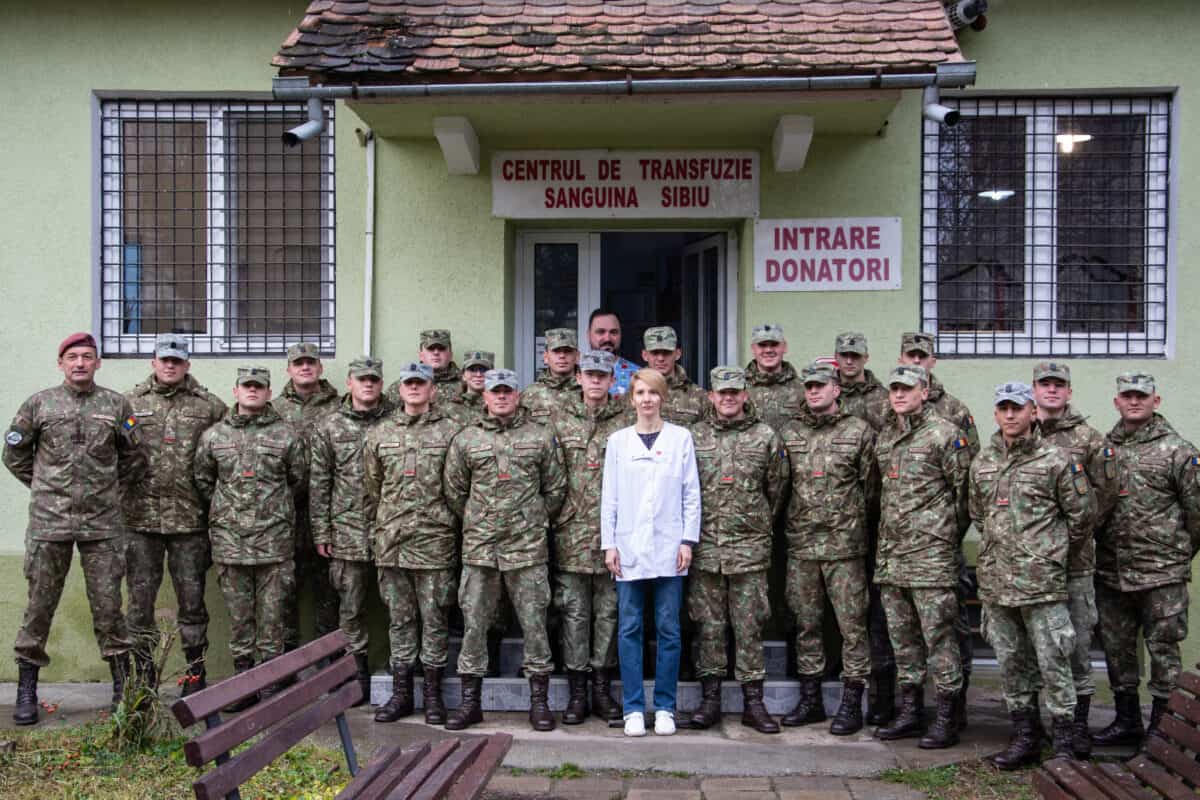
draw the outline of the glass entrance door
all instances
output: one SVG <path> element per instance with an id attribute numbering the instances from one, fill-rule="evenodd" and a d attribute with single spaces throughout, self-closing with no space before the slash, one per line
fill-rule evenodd
<path id="1" fill-rule="evenodd" d="M 524 386 L 532 381 L 543 367 L 542 357 L 546 330 L 563 327 L 577 329 L 581 347 L 586 347 L 587 314 L 599 304 L 599 266 L 600 234 L 547 232 L 538 234 L 523 234 L 518 237 L 514 345 L 516 350 L 514 368 Z"/>

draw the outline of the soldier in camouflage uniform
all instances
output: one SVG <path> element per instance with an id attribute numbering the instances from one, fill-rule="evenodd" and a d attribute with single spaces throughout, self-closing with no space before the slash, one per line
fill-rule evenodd
<path id="1" fill-rule="evenodd" d="M 190 354 L 187 339 L 177 334 L 161 334 L 156 341 L 151 375 L 127 393 L 141 432 L 140 447 L 148 462 L 147 479 L 127 485 L 123 516 L 129 530 L 126 551 L 126 573 L 129 597 L 126 622 L 134 640 L 134 663 L 146 685 L 157 685 L 154 656 L 158 641 L 155 604 L 162 581 L 165 554 L 178 604 L 178 622 L 187 671 L 183 679 L 183 695 L 205 688 L 205 657 L 209 616 L 205 604 L 206 576 L 211 560 L 206 509 L 193 482 L 193 458 L 201 434 L 225 415 L 227 406 L 190 376 Z"/>
<path id="2" fill-rule="evenodd" d="M 1124 373 L 1117 378 L 1117 395 L 1113 400 L 1121 419 L 1107 435 L 1107 446 L 1115 451 L 1115 460 L 1106 463 L 1114 468 L 1117 490 L 1111 513 L 1096 535 L 1096 596 L 1109 680 L 1117 709 L 1116 721 L 1092 738 L 1098 745 L 1139 744 L 1143 733 L 1138 694 L 1140 675 L 1137 647 L 1139 630 L 1144 638 L 1150 665 L 1149 691 L 1154 701 L 1146 735 L 1155 734 L 1181 669 L 1180 643 L 1187 635 L 1189 564 L 1200 546 L 1200 453 L 1157 412 L 1161 402 L 1152 376 L 1144 373 Z"/>
<path id="3" fill-rule="evenodd" d="M 301 643 L 298 599 L 301 592 L 310 591 L 313 598 L 317 637 L 337 630 L 339 622 L 338 594 L 331 583 L 329 560 L 318 553 L 312 538 L 307 489 L 305 484 L 297 495 L 295 515 L 295 592 L 288 596 L 285 623 L 285 648 L 290 651 Z M 323 368 L 317 344 L 300 341 L 287 349 L 289 380 L 272 404 L 275 412 L 287 422 L 293 425 L 305 440 L 306 455 L 308 445 L 307 438 L 321 417 L 336 412 L 339 397 L 336 388 L 328 381 L 322 378 Z"/>
<path id="4" fill-rule="evenodd" d="M 745 375 L 750 401 L 762 421 L 778 432 L 803 407 L 803 390 L 794 367 L 784 359 L 788 349 L 782 326 L 770 323 L 753 327 L 750 346 L 753 359 L 745 368 Z"/>
<path id="5" fill-rule="evenodd" d="M 928 395 L 928 372 L 916 365 L 899 365 L 888 376 L 890 410 L 877 440 L 875 453 L 882 480 L 880 533 L 877 552 L 875 581 L 880 584 L 889 633 L 895 654 L 901 695 L 900 711 L 893 721 L 875 733 L 881 739 L 890 740 L 919 735 L 924 729 L 924 683 L 930 671 L 938 694 L 937 718 L 918 746 L 927 749 L 947 748 L 958 742 L 957 710 L 963 684 L 960 652 L 956 642 L 958 561 L 962 538 L 969 526 L 967 485 L 970 455 L 968 442 L 959 427 L 939 416 L 925 401 Z"/>
<path id="6" fill-rule="evenodd" d="M 351 640 L 347 651 L 354 656 L 363 696 L 355 705 L 364 705 L 370 700 L 370 674 L 368 666 L 367 592 L 374 567 L 368 527 L 363 508 L 363 448 L 368 432 L 379 423 L 391 407 L 382 400 L 383 362 L 368 355 L 350 362 L 346 384 L 349 391 L 342 399 L 336 412 L 322 417 L 314 427 L 309 443 L 309 507 L 314 541 L 318 554 L 330 560 L 330 579 L 339 596 L 340 627 Z"/>
<path id="7" fill-rule="evenodd" d="M 486 413 L 482 398 L 485 372 L 494 368 L 495 362 L 494 353 L 486 351 L 467 351 L 464 355 L 464 359 L 461 373 L 462 391 L 448 401 L 440 404 L 443 415 L 458 422 L 460 426 L 471 425 Z"/>
<path id="8" fill-rule="evenodd" d="M 1033 718 L 1037 712 L 1033 700 L 1040 682 L 1046 687 L 1046 702 L 1053 720 L 1053 745 L 1056 756 L 1073 756 L 1075 692 L 1071 663 L 1076 638 L 1067 603 L 1068 551 L 1091 536 L 1097 508 L 1082 462 L 1038 435 L 1032 389 L 1026 384 L 1013 382 L 997 386 L 995 393 L 995 419 L 999 429 L 988 446 L 972 463 L 970 471 L 969 506 L 971 518 L 981 532 L 978 565 L 984 636 L 994 647 L 1000 667 L 1005 700 L 1015 728 L 1007 748 L 990 759 L 1002 770 L 1012 770 L 1039 761 L 1041 744 Z"/>
<path id="9" fill-rule="evenodd" d="M 762 733 L 779 733 L 779 725 L 768 713 L 763 702 L 765 667 L 762 632 L 770 616 L 767 573 L 772 549 L 772 531 L 786 499 L 789 476 L 788 462 L 779 437 L 771 427 L 759 420 L 756 410 L 749 403 L 744 372 L 738 367 L 718 366 L 710 372 L 712 415 L 692 430 L 702 501 L 700 542 L 694 548 L 687 597 L 688 615 L 697 627 L 700 643 L 697 673 L 702 684 L 703 700 L 691 719 L 691 727 L 707 728 L 721 719 L 721 681 L 726 672 L 726 628 L 731 626 L 735 648 L 735 676 L 742 688 L 744 703 L 742 724 Z"/>
<path id="10" fill-rule="evenodd" d="M 556 410 L 553 420 L 568 477 L 566 498 L 552 534 L 554 602 L 561 615 L 562 650 L 568 678 L 569 698 L 563 713 L 563 724 L 583 723 L 588 713 L 587 693 L 589 671 L 592 677 L 591 712 L 608 721 L 622 720 L 622 710 L 610 695 L 612 671 L 617 667 L 617 593 L 608 573 L 600 543 L 600 503 L 605 448 L 610 434 L 633 423 L 633 413 L 627 401 L 609 393 L 613 380 L 614 356 L 605 350 L 588 351 L 580 360 L 579 394 Z"/>
<path id="11" fill-rule="evenodd" d="M 548 531 L 559 515 L 566 491 L 566 477 L 560 449 L 551 427 L 532 422 L 527 411 L 519 408 L 519 384 L 513 371 L 500 369 L 487 372 L 484 395 L 488 416 L 462 430 L 451 443 L 444 470 L 445 492 L 450 506 L 463 523 L 462 557 L 463 565 L 459 602 L 466 623 L 457 669 L 462 679 L 463 704 L 447 719 L 446 728 L 459 731 L 482 720 L 480 701 L 481 682 L 487 668 L 486 633 L 503 589 L 509 593 L 524 636 L 523 668 L 530 682 L 530 722 L 534 730 L 551 731 L 556 723 L 548 705 L 549 676 L 553 668 L 545 620 L 551 596 L 548 572 Z"/>
<path id="12" fill-rule="evenodd" d="M 5 435 L 3 462 L 10 472 L 31 490 L 24 567 L 29 595 L 14 647 L 19 677 L 13 721 L 20 726 L 38 722 L 37 672 L 50 662 L 45 649 L 53 617 L 60 599 L 75 546 L 79 549 L 96 639 L 112 673 L 114 708 L 122 693 L 129 666 L 130 641 L 121 609 L 120 586 L 125 570 L 124 543 L 125 530 L 120 508 L 122 488 L 141 479 L 145 463 L 139 444 L 138 422 L 126 397 L 95 384 L 94 376 L 101 364 L 94 338 L 85 332 L 67 337 L 58 348 L 58 366 L 65 376 L 62 384 L 36 393 L 22 404 Z"/>
<path id="13" fill-rule="evenodd" d="M 285 422 L 270 404 L 270 372 L 264 367 L 239 367 L 234 389 L 235 405 L 222 420 L 203 433 L 194 460 L 194 480 L 201 495 L 209 505 L 209 531 L 220 587 L 231 618 L 230 648 L 235 669 L 241 673 L 284 653 L 287 604 L 295 592 L 294 555 L 295 498 L 307 483 L 308 464 L 305 439 L 295 427 Z M 259 698 L 251 696 L 226 706 L 227 711 L 238 711 L 253 705 Z M 274 687 L 260 693 L 263 698 L 275 692 Z"/>
<path id="14" fill-rule="evenodd" d="M 456 402 L 464 390 L 461 372 L 453 359 L 451 332 L 445 329 L 427 329 L 419 333 L 418 361 L 432 367 L 437 391 L 435 402 L 443 404 Z M 390 385 L 384 396 L 393 407 L 398 407 L 401 403 L 401 383 L 397 381 Z"/>
<path id="15" fill-rule="evenodd" d="M 654 369 L 664 376 L 668 384 L 669 396 L 663 403 L 661 415 L 664 420 L 687 428 L 711 415 L 712 405 L 703 389 L 689 380 L 683 368 L 677 364 L 682 354 L 676 333 L 670 326 L 650 327 L 644 332 L 642 357 L 647 366 Z"/>
<path id="16" fill-rule="evenodd" d="M 834 350 L 841 389 L 839 407 L 844 413 L 863 419 L 876 431 L 881 430 L 889 407 L 887 390 L 866 365 L 870 359 L 867 339 L 864 333 L 850 331 L 839 334 L 835 339 Z"/>
<path id="17" fill-rule="evenodd" d="M 1046 441 L 1069 452 L 1074 460 L 1084 465 L 1098 506 L 1095 524 L 1101 522 L 1101 512 L 1110 505 L 1114 491 L 1115 464 L 1107 464 L 1115 458 L 1112 449 L 1105 446 L 1103 435 L 1090 425 L 1071 405 L 1071 379 L 1069 366 L 1060 362 L 1042 362 L 1035 366 L 1033 372 L 1033 394 L 1036 405 L 1040 434 Z M 1094 530 L 1089 535 L 1071 545 L 1067 565 L 1067 583 L 1068 605 L 1076 642 L 1071 661 L 1076 696 L 1074 745 L 1076 758 L 1087 758 L 1091 751 L 1088 721 L 1091 699 L 1095 692 L 1090 653 L 1093 631 L 1098 620 L 1094 589 L 1095 555 Z M 1034 708 L 1036 721 L 1040 719 L 1035 695 Z"/>
<path id="18" fill-rule="evenodd" d="M 580 387 L 576 379 L 576 367 L 579 360 L 579 354 L 577 333 L 573 329 L 555 328 L 546 331 L 543 361 L 546 367 L 534 383 L 526 387 L 520 398 L 521 406 L 529 410 L 532 417 L 543 421 L 579 395 Z"/>
<path id="19" fill-rule="evenodd" d="M 424 718 L 427 724 L 444 724 L 447 717 L 440 687 L 448 658 L 449 618 L 457 586 L 459 520 L 449 505 L 442 478 L 450 442 L 462 427 L 445 413 L 448 406 L 434 406 L 433 370 L 427 364 L 411 363 L 402 366 L 398 379 L 403 407 L 394 411 L 369 431 L 364 450 L 365 517 L 371 532 L 380 593 L 389 613 L 390 665 L 393 677 L 393 694 L 375 713 L 376 722 L 392 722 L 413 713 L 413 671 L 419 657 L 423 671 Z"/>
<path id="20" fill-rule="evenodd" d="M 868 498 L 878 496 L 878 477 L 874 459 L 874 430 L 865 422 L 839 409 L 840 387 L 833 367 L 815 362 L 802 370 L 801 377 L 805 391 L 805 407 L 779 431 L 791 465 L 791 482 L 787 524 L 788 558 L 787 587 L 789 604 L 799 623 L 796 660 L 801 677 L 800 698 L 795 709 L 781 720 L 785 726 L 798 726 L 825 720 L 821 684 L 825 668 L 823 627 L 826 598 L 831 603 L 842 638 L 843 688 L 841 703 L 829 730 L 836 735 L 851 735 L 863 727 L 862 698 L 871 663 L 867 631 L 868 597 L 866 565 L 867 542 L 866 525 Z"/>

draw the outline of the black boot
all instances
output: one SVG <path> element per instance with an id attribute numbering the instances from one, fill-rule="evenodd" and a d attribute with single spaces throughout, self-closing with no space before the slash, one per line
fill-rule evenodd
<path id="1" fill-rule="evenodd" d="M 780 732 L 780 726 L 771 716 L 765 707 L 763 696 L 763 680 L 746 681 L 742 684 L 743 700 L 743 711 L 741 724 L 751 728 L 760 733 L 773 734 Z"/>
<path id="2" fill-rule="evenodd" d="M 1065 716 L 1052 718 L 1052 745 L 1055 758 L 1073 758 L 1074 750 L 1075 726 L 1073 716 Z"/>
<path id="3" fill-rule="evenodd" d="M 554 730 L 556 725 L 554 716 L 548 705 L 548 694 L 550 675 L 546 673 L 542 673 L 529 676 L 530 700 L 529 720 L 533 731 L 546 732 Z"/>
<path id="4" fill-rule="evenodd" d="M 207 688 L 205 662 L 205 647 L 191 647 L 183 649 L 187 665 L 186 670 L 181 680 L 182 691 L 180 696 L 185 697 Z"/>
<path id="5" fill-rule="evenodd" d="M 222 711 L 229 713 L 236 713 L 252 707 L 259 702 L 259 697 L 256 693 L 251 695 L 238 701 L 233 702 L 223 707 Z M 249 658 L 237 658 L 233 660 L 236 673 L 240 674 L 245 672 L 254 667 L 253 659 Z"/>
<path id="6" fill-rule="evenodd" d="M 970 683 L 970 672 L 964 669 L 962 674 L 963 676 L 962 688 L 957 695 L 957 704 L 955 709 L 956 729 L 960 733 L 966 729 L 968 721 L 967 710 L 968 694 L 968 690 Z"/>
<path id="7" fill-rule="evenodd" d="M 385 703 L 377 709 L 373 719 L 377 722 L 393 722 L 401 718 L 412 714 L 414 706 L 413 685 L 413 671 L 411 665 L 393 666 L 393 693 Z"/>
<path id="8" fill-rule="evenodd" d="M 1092 753 L 1091 738 L 1089 733 L 1088 722 L 1090 707 L 1091 695 L 1077 695 L 1074 716 L 1073 754 L 1076 759 L 1081 760 L 1090 759 Z"/>
<path id="9" fill-rule="evenodd" d="M 1110 725 L 1091 736 L 1093 744 L 1100 747 L 1123 746 L 1139 746 L 1145 733 L 1141 717 L 1141 711 L 1137 693 L 1117 692 L 1114 696 L 1116 711 L 1116 717 Z"/>
<path id="10" fill-rule="evenodd" d="M 442 695 L 442 682 L 443 668 L 423 665 L 423 682 L 422 687 L 425 723 L 433 725 L 443 725 L 446 721 L 446 711 Z"/>
<path id="11" fill-rule="evenodd" d="M 360 685 L 362 692 L 362 697 L 350 707 L 359 707 L 370 704 L 371 686 L 371 677 L 368 664 L 368 655 L 365 653 L 355 653 L 354 657 L 356 665 L 356 678 Z"/>
<path id="12" fill-rule="evenodd" d="M 17 659 L 19 674 L 13 718 L 15 725 L 32 725 L 37 723 L 39 719 L 39 701 L 37 693 L 39 666 L 27 661 Z"/>
<path id="13" fill-rule="evenodd" d="M 611 673 L 607 670 L 602 669 L 592 673 L 591 713 L 608 721 L 617 721 L 623 718 L 622 708 L 611 696 Z"/>
<path id="14" fill-rule="evenodd" d="M 1038 763 L 1041 751 L 1041 745 L 1033 723 L 1036 711 L 1031 708 L 1011 712 L 1013 731 L 1006 749 L 987 758 L 999 769 L 1006 771 L 1016 770 L 1028 765 Z"/>
<path id="15" fill-rule="evenodd" d="M 588 715 L 587 700 L 588 680 L 588 673 L 581 671 L 569 670 L 567 674 L 569 695 L 568 702 L 562 713 L 562 722 L 567 725 L 575 725 L 583 723 Z"/>
<path id="16" fill-rule="evenodd" d="M 918 741 L 918 747 L 925 749 L 944 749 L 958 744 L 959 738 L 957 725 L 961 691 L 959 692 L 945 693 L 939 692 L 936 718 L 926 734 Z"/>
<path id="17" fill-rule="evenodd" d="M 846 679 L 843 683 L 843 690 L 840 704 L 830 727 L 830 734 L 841 736 L 854 734 L 862 729 L 864 724 L 862 706 L 862 699 L 865 688 L 864 682 L 860 680 Z"/>
<path id="18" fill-rule="evenodd" d="M 886 725 L 895 717 L 895 670 L 877 673 L 873 678 L 873 691 L 868 700 L 868 713 L 865 721 L 872 726 Z"/>
<path id="19" fill-rule="evenodd" d="M 130 673 L 130 655 L 126 652 L 108 658 L 112 680 L 112 700 L 111 709 L 115 711 L 125 695 L 125 685 Z"/>
<path id="20" fill-rule="evenodd" d="M 482 676 L 461 675 L 461 702 L 459 707 L 449 712 L 445 725 L 445 730 L 463 730 L 475 724 L 481 723 L 483 719 L 481 704 Z"/>
<path id="21" fill-rule="evenodd" d="M 896 716 L 889 724 L 876 730 L 875 735 L 879 739 L 887 741 L 923 735 L 925 731 L 924 700 L 924 691 L 923 687 L 908 685 L 900 685 L 900 701 Z"/>
<path id="22" fill-rule="evenodd" d="M 702 698 L 700 706 L 692 713 L 686 727 L 700 729 L 706 729 L 719 722 L 721 718 L 721 679 L 713 677 L 703 677 L 701 680 Z"/>
<path id="23" fill-rule="evenodd" d="M 1161 738 L 1166 738 L 1164 734 L 1159 730 L 1160 721 L 1168 706 L 1168 698 L 1153 697 L 1149 724 L 1146 729 L 1146 736 L 1157 736 Z"/>
<path id="24" fill-rule="evenodd" d="M 784 726 L 795 727 L 824 721 L 826 719 L 821 688 L 821 676 L 801 676 L 799 684 L 799 697 L 796 707 L 789 713 L 784 716 L 781 721 Z"/>

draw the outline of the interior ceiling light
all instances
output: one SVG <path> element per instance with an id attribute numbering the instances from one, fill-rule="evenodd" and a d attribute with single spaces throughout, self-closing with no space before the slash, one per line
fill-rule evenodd
<path id="1" fill-rule="evenodd" d="M 1055 138 L 1062 152 L 1067 153 L 1073 152 L 1075 145 L 1092 140 L 1092 135 L 1088 134 L 1073 134 L 1067 133 L 1065 134 L 1057 134 Z"/>
<path id="2" fill-rule="evenodd" d="M 1015 196 L 1015 191 L 1006 189 L 993 189 L 979 192 L 978 197 L 995 201 L 1002 201 Z"/>

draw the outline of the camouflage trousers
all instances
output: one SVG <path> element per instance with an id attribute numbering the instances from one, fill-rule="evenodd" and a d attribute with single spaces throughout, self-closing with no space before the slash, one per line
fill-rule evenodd
<path id="1" fill-rule="evenodd" d="M 797 620 L 796 661 L 799 675 L 813 677 L 822 676 L 826 669 L 823 635 L 823 622 L 826 598 L 830 600 L 842 639 L 843 678 L 865 680 L 871 672 L 872 665 L 867 629 L 869 599 L 864 559 L 858 558 L 830 561 L 816 561 L 789 558 L 787 568 L 787 603 Z"/>
<path id="2" fill-rule="evenodd" d="M 128 588 L 127 625 L 135 646 L 143 653 L 150 654 L 158 644 L 158 631 L 155 615 L 155 607 L 164 574 L 164 555 L 171 578 L 178 606 L 176 621 L 179 629 L 180 642 L 183 648 L 206 648 L 209 617 L 205 603 L 206 576 L 211 563 L 211 543 L 206 532 L 166 535 L 154 532 L 130 531 L 126 541 L 126 580 Z"/>
<path id="3" fill-rule="evenodd" d="M 955 628 L 958 612 L 958 604 L 955 589 L 950 587 L 926 587 L 918 588 L 883 585 L 881 594 L 897 665 L 897 675 L 900 685 L 923 686 L 930 672 L 938 693 L 953 693 L 961 690 L 963 677 Z"/>
<path id="4" fill-rule="evenodd" d="M 565 572 L 556 572 L 553 576 L 553 603 L 560 616 L 563 658 L 566 669 L 571 671 L 608 670 L 617 666 L 616 628 L 617 624 L 617 596 L 615 583 L 608 573 L 596 574 Z"/>
<path id="5" fill-rule="evenodd" d="M 373 562 L 330 558 L 329 581 L 338 595 L 339 625 L 350 641 L 347 652 L 357 654 L 366 654 L 368 650 L 368 634 L 367 603 L 368 589 L 374 569 Z"/>
<path id="6" fill-rule="evenodd" d="M 955 622 L 955 634 L 960 655 L 961 670 L 966 678 L 970 677 L 973 661 L 973 641 L 968 609 L 968 600 L 977 594 L 977 580 L 969 569 L 960 545 L 957 555 L 958 578 L 955 589 L 958 610 Z"/>
<path id="7" fill-rule="evenodd" d="M 984 604 L 982 614 L 982 630 L 984 638 L 993 646 L 999 664 L 1006 705 L 1010 713 L 1032 709 L 1035 692 L 1042 688 L 1046 707 L 1053 718 L 1073 717 L 1076 701 L 1076 696 L 1071 665 L 1071 656 L 1075 647 L 1075 634 L 1066 601 L 1057 601 L 1014 607 Z"/>
<path id="8" fill-rule="evenodd" d="M 734 676 L 741 683 L 765 680 L 765 659 L 762 630 L 770 618 L 767 570 L 734 574 L 722 574 L 693 569 L 688 576 L 687 601 L 688 616 L 698 629 L 699 655 L 696 675 L 700 678 L 724 678 L 727 670 L 726 629 L 732 628 L 735 653 Z"/>
<path id="9" fill-rule="evenodd" d="M 1094 694 L 1096 689 L 1093 676 L 1090 652 L 1094 630 L 1099 618 L 1096 602 L 1096 595 L 1092 575 L 1067 579 L 1067 584 L 1069 613 L 1075 635 L 1075 645 L 1070 658 L 1076 696 L 1089 696 Z"/>
<path id="10" fill-rule="evenodd" d="M 313 599 L 315 618 L 315 637 L 318 638 L 339 628 L 339 595 L 332 585 L 330 577 L 330 560 L 319 555 L 313 544 L 307 497 L 296 502 L 295 539 L 294 561 L 295 567 L 295 590 L 286 598 L 285 641 L 287 649 L 293 649 L 302 642 L 299 608 L 299 598 L 301 594 L 310 594 Z"/>
<path id="11" fill-rule="evenodd" d="M 495 568 L 463 564 L 459 591 L 459 603 L 464 619 L 464 635 L 456 669 L 460 675 L 485 676 L 488 667 L 487 632 L 494 619 L 504 590 L 508 593 L 524 639 L 523 669 L 527 676 L 552 673 L 553 666 L 547 630 L 547 613 L 551 598 L 547 565 L 541 564 L 504 571 Z"/>
<path id="12" fill-rule="evenodd" d="M 285 617 L 287 600 L 295 591 L 294 565 L 290 560 L 276 563 L 252 565 L 217 564 L 217 577 L 231 620 L 230 650 L 233 659 L 252 660 L 259 665 L 284 653 Z"/>
<path id="13" fill-rule="evenodd" d="M 1139 629 L 1144 638 L 1150 664 L 1149 692 L 1154 697 L 1167 699 L 1175 686 L 1181 667 L 1180 642 L 1186 637 L 1188 629 L 1188 595 L 1186 583 L 1180 582 L 1134 592 L 1122 592 L 1100 583 L 1096 583 L 1096 598 L 1109 681 L 1113 692 L 1137 693 L 1140 677 L 1137 642 Z"/>
<path id="14" fill-rule="evenodd" d="M 425 665 L 444 669 L 448 659 L 448 618 L 454 603 L 456 585 L 455 568 L 437 569 L 409 569 L 380 566 L 377 571 L 380 594 L 389 612 L 390 663 L 393 669 L 413 666 L 418 659 Z"/>
<path id="15" fill-rule="evenodd" d="M 51 662 L 45 648 L 53 618 L 61 597 L 75 547 L 79 549 L 87 596 L 93 619 L 93 629 L 102 656 L 106 658 L 130 651 L 131 644 L 122 610 L 121 586 L 125 567 L 124 539 L 116 538 L 78 542 L 27 540 L 24 563 L 24 574 L 28 584 L 28 598 L 21 626 L 15 639 L 14 650 L 16 659 L 44 667 Z"/>

